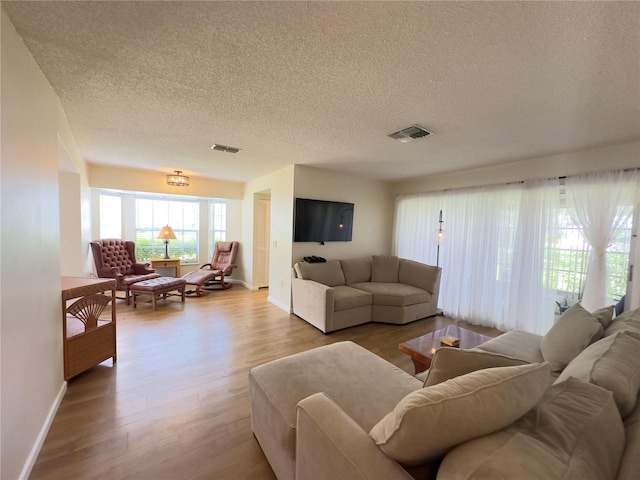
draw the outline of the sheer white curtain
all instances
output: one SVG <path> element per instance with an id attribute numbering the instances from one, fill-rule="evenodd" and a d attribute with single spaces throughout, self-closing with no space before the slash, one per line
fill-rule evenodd
<path id="1" fill-rule="evenodd" d="M 604 172 L 581 177 L 567 179 L 567 191 L 572 207 L 570 211 L 573 221 L 592 248 L 581 303 L 588 310 L 594 310 L 614 303 L 607 295 L 607 281 L 608 275 L 606 253 L 611 241 L 622 226 L 626 225 L 633 214 L 633 204 L 638 201 L 638 187 L 640 180 L 640 171 Z"/>
<path id="2" fill-rule="evenodd" d="M 440 265 L 443 269 L 439 305 L 448 314 L 473 322 L 505 330 L 520 329 L 544 335 L 553 324 L 557 284 L 558 256 L 561 226 L 565 208 L 561 203 L 560 188 L 556 179 L 512 185 L 484 187 L 399 196 L 396 203 L 393 250 L 399 256 L 435 265 L 438 242 L 438 214 L 443 211 L 444 235 L 440 243 Z M 607 271 L 605 252 L 610 241 L 622 226 L 628 227 L 634 206 L 640 205 L 640 171 L 609 172 L 566 178 L 566 198 L 575 222 L 594 249 L 583 296 L 583 306 L 591 311 L 611 303 L 606 297 Z"/>
<path id="3" fill-rule="evenodd" d="M 440 265 L 443 269 L 439 305 L 450 315 L 484 325 L 507 330 L 516 328 L 538 333 L 545 333 L 553 322 L 554 303 L 552 295 L 544 283 L 545 243 L 553 205 L 559 200 L 557 182 L 534 182 L 525 188 L 521 185 L 509 185 L 400 196 L 396 199 L 396 226 L 394 230 L 394 251 L 398 256 L 432 264 L 436 263 L 438 220 L 439 210 L 443 211 L 444 231 L 440 251 Z"/>

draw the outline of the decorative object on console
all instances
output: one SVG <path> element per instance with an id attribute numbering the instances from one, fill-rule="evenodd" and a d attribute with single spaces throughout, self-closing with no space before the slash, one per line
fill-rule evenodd
<path id="1" fill-rule="evenodd" d="M 177 238 L 171 227 L 167 225 L 161 229 L 157 238 L 165 240 L 165 254 L 164 259 L 169 259 L 168 248 L 169 240 Z"/>
<path id="2" fill-rule="evenodd" d="M 441 336 L 440 341 L 441 345 L 453 347 L 459 347 L 460 341 L 458 337 L 446 335 L 442 337 Z"/>
<path id="3" fill-rule="evenodd" d="M 168 174 L 166 177 L 166 181 L 168 185 L 181 187 L 185 187 L 189 186 L 190 182 L 189 181 L 189 177 L 185 175 L 182 175 L 182 171 L 174 170 L 175 174 Z"/>

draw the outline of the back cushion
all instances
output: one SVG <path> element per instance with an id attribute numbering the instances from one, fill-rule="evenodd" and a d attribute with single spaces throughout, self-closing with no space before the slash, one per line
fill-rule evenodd
<path id="1" fill-rule="evenodd" d="M 614 480 L 625 444 L 625 436 L 622 422 L 610 392 L 594 385 L 572 378 L 566 381 L 549 388 L 536 407 L 512 425 L 503 430 L 458 446 L 445 457 L 438 472 L 438 477 L 469 480 L 510 479 L 581 480 L 585 479 Z"/>
<path id="2" fill-rule="evenodd" d="M 355 259 L 341 260 L 341 264 L 345 278 L 345 281 L 348 286 L 357 283 L 371 282 L 372 260 L 370 256 L 365 258 Z"/>
<path id="3" fill-rule="evenodd" d="M 603 327 L 592 315 L 579 304 L 575 304 L 563 313 L 556 323 L 541 339 L 540 348 L 544 360 L 550 363 L 554 371 L 560 371 L 583 350 L 593 342 L 602 337 Z"/>
<path id="4" fill-rule="evenodd" d="M 640 332 L 628 331 L 619 331 L 596 342 L 588 347 L 575 358 L 565 369 L 555 383 L 559 383 L 573 377 L 599 386 L 611 391 L 623 419 L 634 409 L 640 389 Z"/>
<path id="5" fill-rule="evenodd" d="M 612 322 L 606 329 L 604 333 L 605 336 L 612 335 L 619 331 L 627 330 L 631 330 L 640 331 L 640 309 L 636 309 L 624 313 L 616 317 Z"/>
<path id="6" fill-rule="evenodd" d="M 339 260 L 332 260 L 325 263 L 316 263 L 298 262 L 300 277 L 306 280 L 311 280 L 332 287 L 345 284 L 345 279 Z"/>
<path id="7" fill-rule="evenodd" d="M 399 282 L 421 288 L 431 293 L 433 293 L 438 284 L 437 281 L 441 272 L 439 267 L 423 264 L 415 261 L 399 258 L 398 279 Z"/>
<path id="8" fill-rule="evenodd" d="M 371 281 L 385 283 L 398 283 L 398 278 L 399 260 L 397 256 L 378 255 L 380 256 L 372 256 L 372 270 Z"/>

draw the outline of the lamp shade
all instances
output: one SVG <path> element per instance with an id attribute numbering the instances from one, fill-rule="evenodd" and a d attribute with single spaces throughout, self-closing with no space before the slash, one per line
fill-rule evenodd
<path id="1" fill-rule="evenodd" d="M 159 232 L 158 239 L 168 240 L 177 238 L 171 227 L 167 225 L 167 226 L 162 227 L 161 231 Z"/>

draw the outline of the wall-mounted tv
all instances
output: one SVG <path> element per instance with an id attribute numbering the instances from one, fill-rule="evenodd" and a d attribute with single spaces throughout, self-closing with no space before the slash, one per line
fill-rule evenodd
<path id="1" fill-rule="evenodd" d="M 294 242 L 317 242 L 352 241 L 352 232 L 354 209 L 354 203 L 349 203 L 328 201 L 300 198 L 296 198 L 295 205 Z"/>

